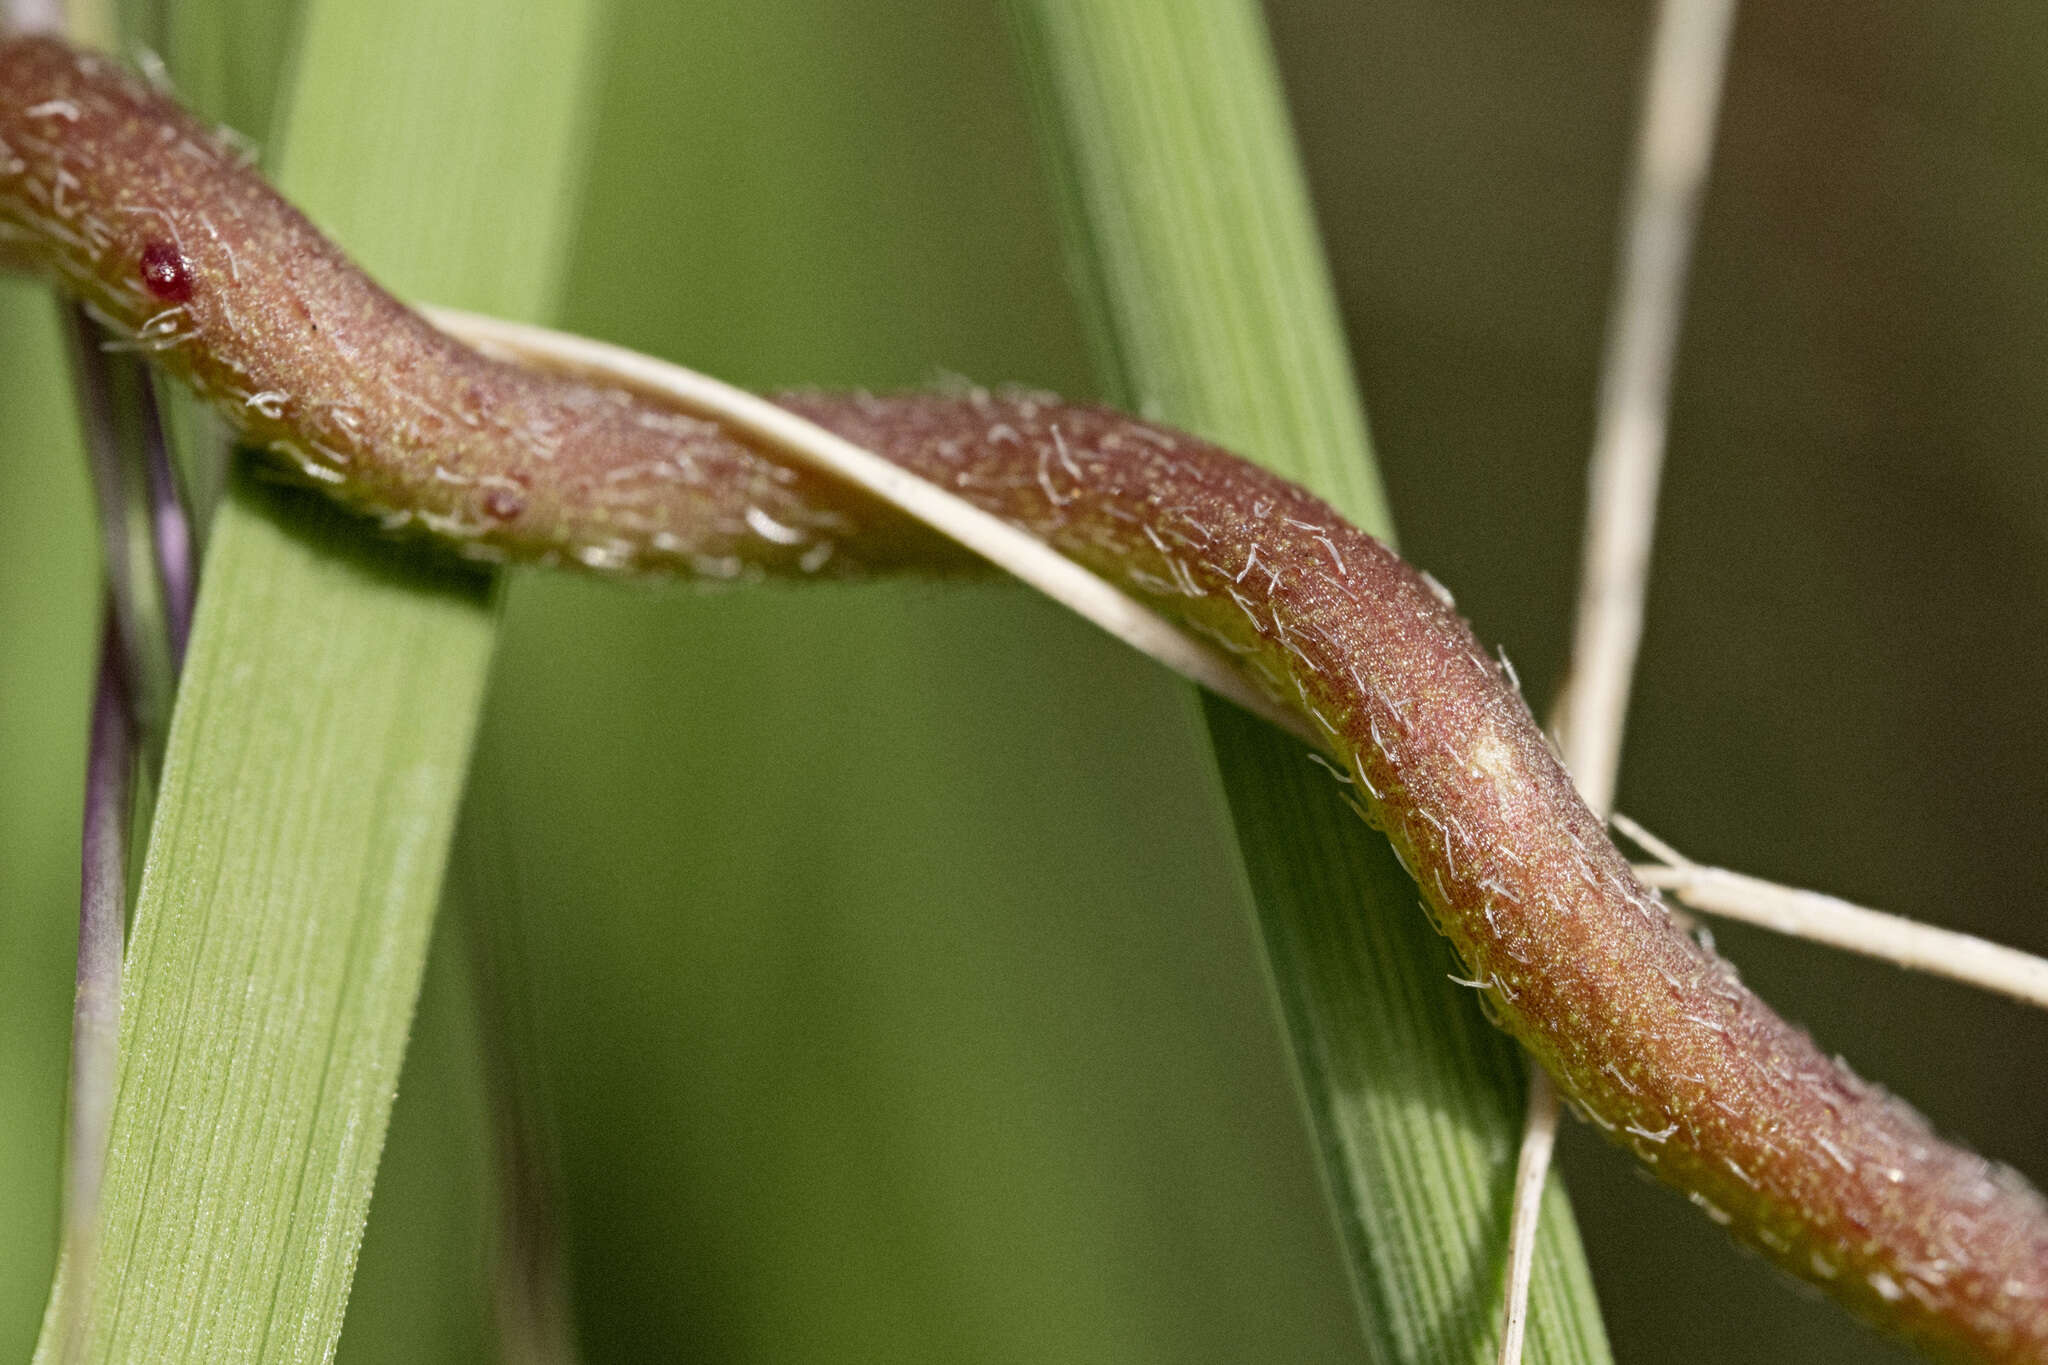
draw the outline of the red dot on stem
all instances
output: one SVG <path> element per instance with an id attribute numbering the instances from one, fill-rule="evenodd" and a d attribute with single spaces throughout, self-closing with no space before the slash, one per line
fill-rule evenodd
<path id="1" fill-rule="evenodd" d="M 141 277 L 150 294 L 161 301 L 183 304 L 193 296 L 195 280 L 191 264 L 173 243 L 151 239 L 143 248 L 140 266 Z"/>

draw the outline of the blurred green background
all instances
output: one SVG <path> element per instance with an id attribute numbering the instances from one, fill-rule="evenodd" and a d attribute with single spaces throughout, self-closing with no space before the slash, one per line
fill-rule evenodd
<path id="1" fill-rule="evenodd" d="M 1008 586 L 641 592 L 525 575 L 514 581 L 474 791 L 341 1352 L 348 1362 L 474 1360 L 486 1353 L 484 1087 L 462 911 L 519 944 L 531 1037 L 550 1102 L 583 1338 L 591 1360 L 1337 1361 L 1360 1352 L 1222 815 L 1183 690 L 1155 668 Z M 2037 698 L 2048 671 L 2048 256 L 2035 245 L 2048 221 L 2048 21 L 2033 6 L 1798 5 L 1744 11 L 1680 361 L 1665 512 L 1621 806 L 1690 853 L 2048 952 L 2041 895 L 2048 733 Z M 913 385 L 945 372 L 1089 391 L 1037 153 L 995 4 L 617 0 L 604 44 L 586 206 L 560 322 L 752 385 Z M 1452 586 L 1484 637 L 1507 647 L 1540 706 L 1562 667 L 1602 316 L 1648 16 L 1643 5 L 1289 1 L 1268 6 L 1407 553 Z M 25 1358 L 48 1283 L 95 562 L 46 299 L 9 283 L 0 310 L 0 884 L 0 1358 Z M 2048 1019 L 1828 952 L 1729 928 L 1720 939 L 1765 996 L 1967 1140 L 2048 1182 Z M 1621 1360 L 1902 1360 L 1730 1247 L 1713 1227 L 1575 1126 L 1564 1159 Z"/>

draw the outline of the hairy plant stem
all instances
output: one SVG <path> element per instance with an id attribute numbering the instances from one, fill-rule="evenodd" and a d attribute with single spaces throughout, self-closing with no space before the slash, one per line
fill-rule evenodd
<path id="1" fill-rule="evenodd" d="M 1677 348 L 1688 263 L 1708 169 L 1735 10 L 1734 0 L 1663 0 L 1658 9 L 1609 334 L 1602 370 L 1571 663 L 1550 727 L 1583 798 L 1599 816 L 1611 816 L 1645 604 L 1668 417 L 1670 382 Z M 1538 1198 L 1554 1145 L 1560 1101 L 1541 1073 L 1532 1076 L 1518 1171 L 1508 1299 L 1499 1365 L 1519 1365 L 1527 1295 L 1527 1270 L 1537 1232 Z"/>
<path id="2" fill-rule="evenodd" d="M 1393 530 L 1261 7 L 1250 0 L 1013 0 L 1008 4 L 1062 206 L 1070 279 L 1089 326 L 1095 370 L 1109 400 L 1232 446 L 1320 495 L 1348 520 L 1392 545 Z M 1511 1146 L 1526 1071 L 1518 1051 L 1491 1033 L 1474 1002 L 1446 980 L 1443 947 L 1410 913 L 1413 888 L 1380 839 L 1351 819 L 1337 792 L 1314 779 L 1301 747 L 1209 695 L 1200 704 L 1357 1301 L 1368 1358 L 1386 1365 L 1477 1365 L 1490 1359 Z M 1542 1365 L 1605 1365 L 1611 1357 L 1590 1276 L 1561 1183 L 1546 1182 L 1550 1219 L 1535 1256 L 1535 1359 Z"/>
<path id="3" fill-rule="evenodd" d="M 87 1360 L 329 1359 L 353 1276 L 493 635 L 477 576 L 357 539 L 355 526 L 324 508 L 238 477 L 210 536 L 211 584 L 181 696 L 128 962 L 119 1095 L 103 1197 L 104 1243 L 84 1317 Z M 331 193 L 321 210 L 365 250 L 450 296 L 509 313 L 544 308 L 579 144 L 574 125 L 598 0 L 551 0 L 521 9 L 516 24 L 476 0 L 422 7 L 376 0 L 307 3 L 272 169 L 318 201 L 330 169 L 359 159 L 402 188 Z M 194 0 L 178 12 L 226 14 L 235 7 Z M 44 1332 L 37 1359 L 61 1358 L 53 1332 Z M 53 1302 L 81 1287 L 60 1273 Z M 464 275 L 459 265 L 483 252 L 489 264 Z"/>
<path id="4" fill-rule="evenodd" d="M 790 398 L 787 407 L 1041 540 L 1210 643 L 1250 683 L 1304 719 L 1366 820 L 1384 830 L 1491 1013 L 1531 1049 L 1585 1114 L 1748 1242 L 1864 1315 L 1942 1351 L 1994 1360 L 2048 1360 L 2048 1204 L 2015 1176 L 1937 1138 L 1917 1114 L 1833 1061 L 1739 984 L 1734 970 L 1679 930 L 1606 839 L 1500 665 L 1477 646 L 1444 589 L 1301 489 L 1196 438 L 1103 409 L 1063 405 L 1043 394 Z M 188 119 L 104 62 L 34 40 L 0 44 L 0 219 L 11 258 L 53 274 L 298 471 L 342 500 L 468 553 L 570 563 L 613 574 L 792 575 L 960 564 L 896 511 L 741 438 L 716 419 L 574 376 L 543 374 L 469 352 L 400 307 Z"/>

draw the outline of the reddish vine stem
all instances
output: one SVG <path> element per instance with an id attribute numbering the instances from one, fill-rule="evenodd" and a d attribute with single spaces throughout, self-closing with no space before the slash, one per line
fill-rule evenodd
<path id="1" fill-rule="evenodd" d="M 2048 1205 L 2016 1175 L 1939 1139 L 1915 1112 L 1833 1061 L 1738 983 L 1734 969 L 1684 935 L 1606 839 L 1499 666 L 1479 648 L 1444 590 L 1304 491 L 1197 439 L 1119 414 L 1031 394 L 789 398 L 787 407 L 1015 524 L 1211 642 L 1251 679 L 1308 721 L 1368 820 L 1386 832 L 1495 1018 L 1531 1048 L 1581 1111 L 1736 1234 L 1868 1318 L 1955 1357 L 2048 1363 Z M 933 533 L 820 475 L 784 465 L 711 423 L 618 390 L 496 362 L 443 337 L 377 287 L 238 161 L 232 147 L 111 64 L 46 40 L 0 41 L 0 262 L 55 275 L 102 320 L 215 402 L 247 437 L 344 502 L 481 558 L 576 564 L 598 572 L 722 578 L 963 567 L 963 556 Z"/>

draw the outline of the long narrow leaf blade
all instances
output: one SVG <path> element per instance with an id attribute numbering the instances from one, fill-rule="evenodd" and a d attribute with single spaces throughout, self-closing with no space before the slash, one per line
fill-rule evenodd
<path id="1" fill-rule="evenodd" d="M 378 543 L 307 499 L 245 479 L 220 513 L 150 850 L 124 1000 L 123 1069 L 105 1191 L 103 1257 L 92 1283 L 82 1360 L 322 1360 L 334 1350 L 393 1096 L 494 634 L 483 581 Z M 522 7 L 515 22 L 486 0 L 421 7 L 393 0 L 324 0 L 309 7 L 276 170 L 283 185 L 374 267 L 404 287 L 485 308 L 530 314 L 546 304 L 567 221 L 592 3 L 558 0 Z M 58 1358 L 47 1329 L 38 1359 Z"/>
<path id="2" fill-rule="evenodd" d="M 1392 533 L 1258 9 L 1244 0 L 1014 0 L 1013 8 L 1067 202 L 1071 253 L 1103 374 L 1120 400 L 1229 444 L 1308 484 L 1369 531 Z M 1292 739 L 1212 698 L 1204 706 L 1376 1360 L 1408 1362 L 1489 1361 L 1493 1351 L 1522 1087 L 1513 1049 L 1445 977 L 1453 963 L 1416 908 L 1413 885 Z M 1538 1263 L 1530 1359 L 1604 1362 L 1609 1353 L 1569 1208 L 1553 1182 Z"/>

